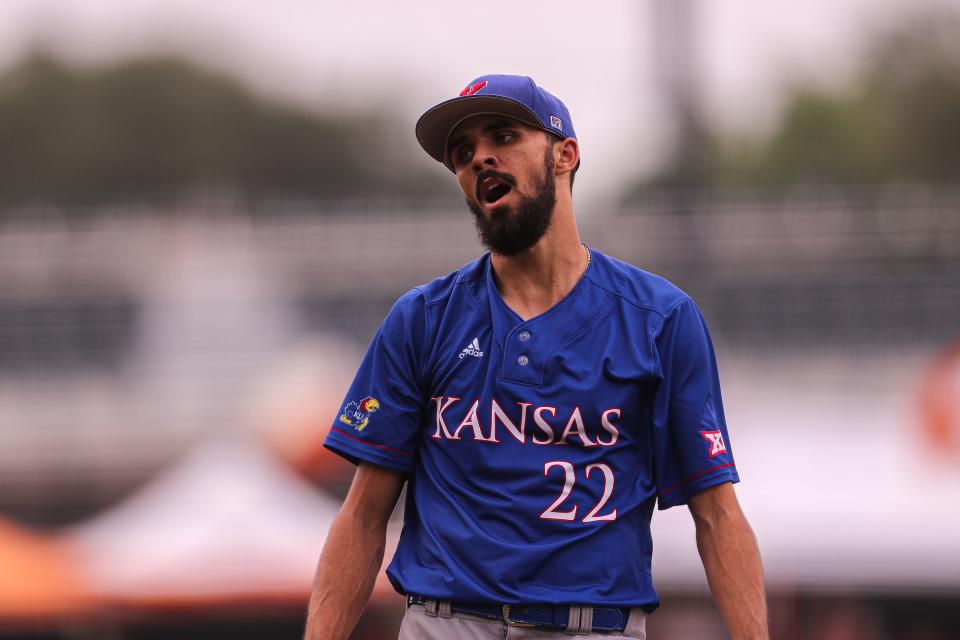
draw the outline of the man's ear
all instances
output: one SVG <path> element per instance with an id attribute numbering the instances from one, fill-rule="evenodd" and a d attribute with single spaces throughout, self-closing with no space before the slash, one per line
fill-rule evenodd
<path id="1" fill-rule="evenodd" d="M 577 141 L 573 138 L 567 138 L 555 144 L 554 149 L 555 173 L 559 175 L 565 174 L 574 171 L 578 165 L 579 161 L 579 147 Z"/>

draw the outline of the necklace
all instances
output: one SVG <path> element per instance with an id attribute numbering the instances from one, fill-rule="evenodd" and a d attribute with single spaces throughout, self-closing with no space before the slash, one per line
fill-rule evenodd
<path id="1" fill-rule="evenodd" d="M 591 262 L 591 253 L 588 247 L 584 244 L 582 244 L 583 247 L 585 251 L 587 260 L 586 265 L 584 271 L 588 268 Z"/>

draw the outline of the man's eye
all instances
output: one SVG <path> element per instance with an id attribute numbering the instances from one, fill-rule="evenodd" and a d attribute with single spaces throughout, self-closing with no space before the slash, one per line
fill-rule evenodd
<path id="1" fill-rule="evenodd" d="M 455 160 L 461 163 L 468 162 L 472 154 L 472 150 L 467 147 L 461 147 L 456 150 L 454 154 Z"/>
<path id="2" fill-rule="evenodd" d="M 502 143 L 511 141 L 515 136 L 510 132 L 499 132 L 496 137 L 497 141 Z"/>

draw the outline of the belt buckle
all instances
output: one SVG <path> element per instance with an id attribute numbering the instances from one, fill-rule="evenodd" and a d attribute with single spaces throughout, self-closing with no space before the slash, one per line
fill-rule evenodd
<path id="1" fill-rule="evenodd" d="M 538 625 L 530 623 L 512 620 L 509 616 L 511 605 L 505 603 L 502 607 L 502 615 L 503 619 L 508 625 L 523 628 L 536 628 Z"/>

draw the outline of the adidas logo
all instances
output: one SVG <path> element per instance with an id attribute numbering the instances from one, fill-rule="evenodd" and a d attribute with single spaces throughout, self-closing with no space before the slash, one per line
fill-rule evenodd
<path id="1" fill-rule="evenodd" d="M 480 350 L 478 339 L 474 338 L 472 342 L 460 352 L 459 357 L 462 360 L 467 354 L 474 357 L 481 358 L 484 354 L 484 352 Z"/>

